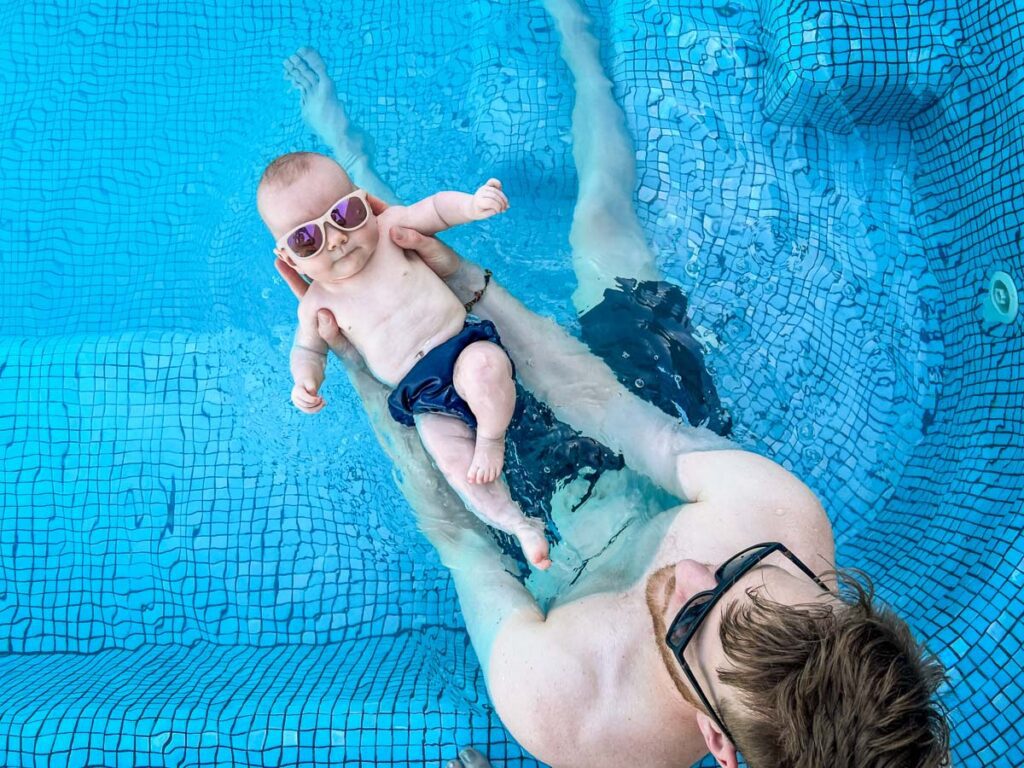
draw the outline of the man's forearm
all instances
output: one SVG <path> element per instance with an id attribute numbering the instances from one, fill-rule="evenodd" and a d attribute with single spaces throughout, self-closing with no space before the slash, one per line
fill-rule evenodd
<path id="1" fill-rule="evenodd" d="M 465 302 L 471 299 L 476 291 L 482 289 L 484 284 L 484 270 L 476 264 L 460 257 L 456 257 L 456 260 L 450 273 L 443 277 L 446 283 L 459 299 Z"/>
<path id="2" fill-rule="evenodd" d="M 486 673 L 495 636 L 508 618 L 515 615 L 542 618 L 540 610 L 532 596 L 512 573 L 515 569 L 512 563 L 497 547 L 478 519 L 469 512 L 455 493 L 439 474 L 426 453 L 416 431 L 397 424 L 387 411 L 387 389 L 354 359 L 347 359 L 345 366 L 351 382 L 362 401 L 381 446 L 399 470 L 395 477 L 403 494 L 408 501 L 420 530 L 437 551 L 444 566 L 451 570 L 463 615 L 474 649 Z"/>

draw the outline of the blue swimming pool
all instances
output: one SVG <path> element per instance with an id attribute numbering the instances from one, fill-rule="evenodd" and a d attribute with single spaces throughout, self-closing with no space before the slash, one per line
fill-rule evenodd
<path id="1" fill-rule="evenodd" d="M 289 150 L 324 150 L 305 126 L 281 62 L 303 44 L 321 50 L 381 176 L 406 201 L 500 177 L 514 206 L 508 215 L 450 232 L 447 242 L 490 268 L 525 303 L 578 333 L 569 232 L 577 188 L 571 129 L 574 87 L 551 16 L 541 1 L 370 0 L 360 6 L 304 2 L 148 3 L 0 4 L 0 261 L 0 766 L 438 765 L 472 743 L 502 766 L 537 765 L 505 732 L 489 703 L 447 573 L 417 529 L 355 397 L 336 366 L 325 388 L 332 418 L 311 420 L 290 406 L 287 356 L 295 314 L 254 207 L 255 186 L 267 161 Z M 612 0 L 584 3 L 636 155 L 635 209 L 660 272 L 680 286 L 735 440 L 791 469 L 819 494 L 835 525 L 840 565 L 861 567 L 946 665 L 957 765 L 1024 764 L 1021 657 L 1024 640 L 1024 320 L 986 320 L 982 307 L 995 271 L 1024 284 L 1024 14 L 1010 3 L 720 0 L 688 3 Z"/>

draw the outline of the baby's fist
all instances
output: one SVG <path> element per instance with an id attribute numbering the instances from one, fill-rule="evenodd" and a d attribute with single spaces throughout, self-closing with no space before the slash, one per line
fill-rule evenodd
<path id="1" fill-rule="evenodd" d="M 499 180 L 492 178 L 487 181 L 485 185 L 478 189 L 474 195 L 471 204 L 471 217 L 475 220 L 484 219 L 507 210 L 509 206 L 508 198 L 502 191 L 502 185 Z"/>
<path id="2" fill-rule="evenodd" d="M 302 411 L 309 414 L 313 414 L 324 408 L 325 402 L 318 394 L 318 385 L 311 379 L 307 379 L 295 384 L 291 394 L 291 398 L 294 405 Z"/>

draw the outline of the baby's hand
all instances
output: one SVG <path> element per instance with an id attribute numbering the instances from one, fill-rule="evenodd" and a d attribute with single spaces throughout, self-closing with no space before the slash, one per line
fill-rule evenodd
<path id="1" fill-rule="evenodd" d="M 311 378 L 296 383 L 292 389 L 291 398 L 294 405 L 302 411 L 309 414 L 314 414 L 323 408 L 326 403 L 318 394 L 318 384 Z"/>
<path id="2" fill-rule="evenodd" d="M 491 178 L 480 188 L 476 192 L 473 196 L 470 207 L 470 217 L 474 220 L 481 220 L 506 211 L 509 206 L 508 198 L 502 191 L 502 185 L 499 180 Z"/>

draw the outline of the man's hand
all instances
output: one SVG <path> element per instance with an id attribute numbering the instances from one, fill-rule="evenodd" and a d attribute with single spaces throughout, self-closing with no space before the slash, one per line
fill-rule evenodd
<path id="1" fill-rule="evenodd" d="M 305 413 L 312 414 L 319 412 L 326 404 L 323 398 L 318 395 L 319 386 L 315 380 L 311 378 L 306 378 L 295 383 L 291 395 L 292 402 L 298 408 Z"/>
<path id="2" fill-rule="evenodd" d="M 501 182 L 497 179 L 491 178 L 474 194 L 469 207 L 468 215 L 470 219 L 475 220 L 485 219 L 509 209 L 509 203 L 507 197 L 503 192 Z"/>

